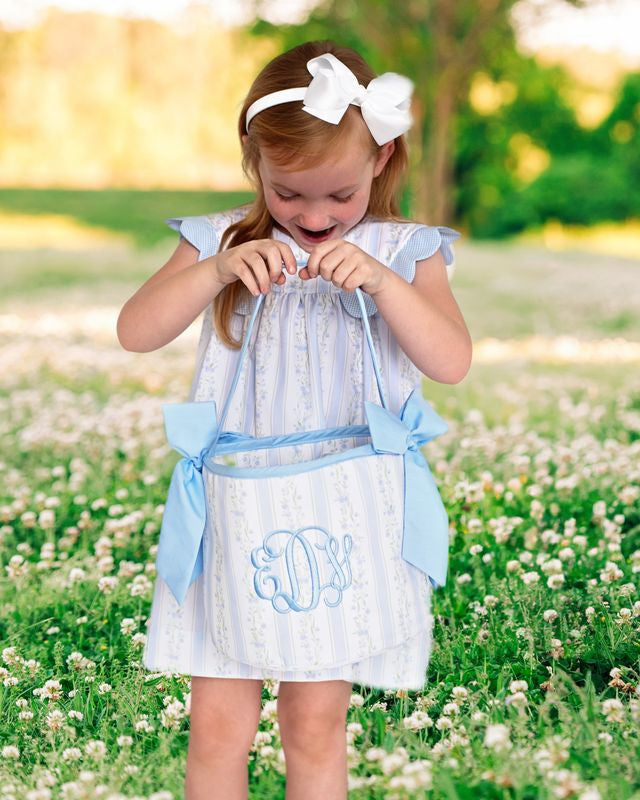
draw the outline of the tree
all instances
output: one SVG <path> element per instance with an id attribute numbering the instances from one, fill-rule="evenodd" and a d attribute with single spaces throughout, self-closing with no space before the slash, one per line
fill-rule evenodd
<path id="1" fill-rule="evenodd" d="M 384 0 L 324 0 L 301 25 L 274 26 L 260 18 L 251 28 L 253 34 L 275 36 L 285 50 L 309 39 L 330 38 L 359 50 L 378 72 L 390 70 L 407 74 L 415 83 L 413 112 L 414 125 L 409 135 L 412 156 L 410 181 L 414 217 L 434 224 L 451 223 L 453 212 L 452 187 L 454 168 L 455 121 L 461 105 L 466 100 L 473 75 L 489 61 L 496 49 L 515 48 L 515 39 L 509 13 L 517 0 L 404 0 L 394 3 Z M 564 0 L 575 5 L 581 5 L 583 0 Z M 260 0 L 255 11 L 260 17 Z"/>

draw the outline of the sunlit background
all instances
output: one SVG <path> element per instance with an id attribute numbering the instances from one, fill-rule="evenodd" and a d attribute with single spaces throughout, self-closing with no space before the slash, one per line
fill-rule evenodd
<path id="1" fill-rule="evenodd" d="M 241 171 L 235 119 L 253 75 L 278 51 L 309 38 L 332 37 L 359 48 L 379 72 L 390 69 L 408 74 L 416 83 L 411 134 L 411 173 L 403 198 L 403 212 L 423 222 L 454 225 L 463 232 L 454 284 L 482 359 L 486 338 L 620 335 L 630 349 L 638 338 L 636 273 L 640 238 L 640 5 L 632 0 L 585 1 L 529 0 L 501 4 L 462 2 L 446 15 L 438 1 L 401 4 L 299 0 L 236 0 L 229 2 L 63 0 L 59 2 L 0 0 L 0 290 L 14 311 L 28 295 L 31 314 L 42 291 L 55 288 L 58 305 L 80 288 L 86 273 L 72 265 L 78 253 L 92 252 L 90 273 L 116 305 L 169 256 L 175 238 L 162 222 L 168 216 L 206 213 L 248 200 L 251 191 Z M 517 331 L 510 329 L 511 308 L 522 304 L 530 301 Z"/>

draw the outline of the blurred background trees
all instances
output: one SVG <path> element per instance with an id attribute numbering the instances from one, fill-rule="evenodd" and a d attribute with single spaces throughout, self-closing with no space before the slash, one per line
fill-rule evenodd
<path id="1" fill-rule="evenodd" d="M 640 215 L 640 75 L 594 54 L 549 60 L 519 49 L 512 16 L 514 0 L 413 0 L 325 0 L 301 24 L 272 24 L 262 18 L 260 1 L 255 4 L 253 21 L 241 27 L 214 26 L 203 5 L 192 5 L 179 28 L 150 20 L 112 17 L 95 13 L 68 13 L 54 8 L 32 29 L 0 31 L 0 186 L 172 188 L 220 190 L 248 188 L 241 173 L 235 119 L 244 95 L 257 70 L 275 54 L 304 40 L 331 38 L 360 50 L 378 73 L 393 69 L 415 80 L 414 125 L 410 133 L 411 177 L 405 199 L 405 212 L 431 223 L 455 223 L 477 237 L 502 237 L 540 226 L 550 220 L 586 226 L 601 221 L 623 221 Z M 594 91 L 589 94 L 589 72 L 599 83 L 600 107 L 593 108 Z"/>

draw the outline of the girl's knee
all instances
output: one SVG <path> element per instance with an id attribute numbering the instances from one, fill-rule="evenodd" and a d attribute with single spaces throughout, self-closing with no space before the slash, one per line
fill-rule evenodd
<path id="1" fill-rule="evenodd" d="M 219 679 L 207 679 L 205 684 L 200 677 L 197 687 L 192 683 L 192 693 L 190 723 L 190 747 L 202 758 L 229 758 L 246 756 L 254 740 L 259 723 L 261 706 L 261 682 L 238 680 L 223 682 Z"/>
<path id="2" fill-rule="evenodd" d="M 319 756 L 321 750 L 335 751 L 336 747 L 343 748 L 346 743 L 346 717 L 351 688 L 346 682 L 331 682 L 345 684 L 341 686 L 322 686 L 310 684 L 300 685 L 284 691 L 281 684 L 278 699 L 278 719 L 283 747 L 290 749 L 312 750 Z"/>

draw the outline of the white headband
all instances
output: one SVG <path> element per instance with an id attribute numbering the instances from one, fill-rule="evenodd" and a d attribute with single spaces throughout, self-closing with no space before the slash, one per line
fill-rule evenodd
<path id="1" fill-rule="evenodd" d="M 338 124 L 350 104 L 359 105 L 364 120 L 378 145 L 382 145 L 407 131 L 411 127 L 410 101 L 414 83 L 405 76 L 389 71 L 372 80 L 366 88 L 360 84 L 352 71 L 330 52 L 307 61 L 307 69 L 314 76 L 308 86 L 285 89 L 265 95 L 250 105 L 246 115 L 246 132 L 252 118 L 261 111 L 278 104 L 298 100 L 304 100 L 303 110 L 332 124 Z"/>

